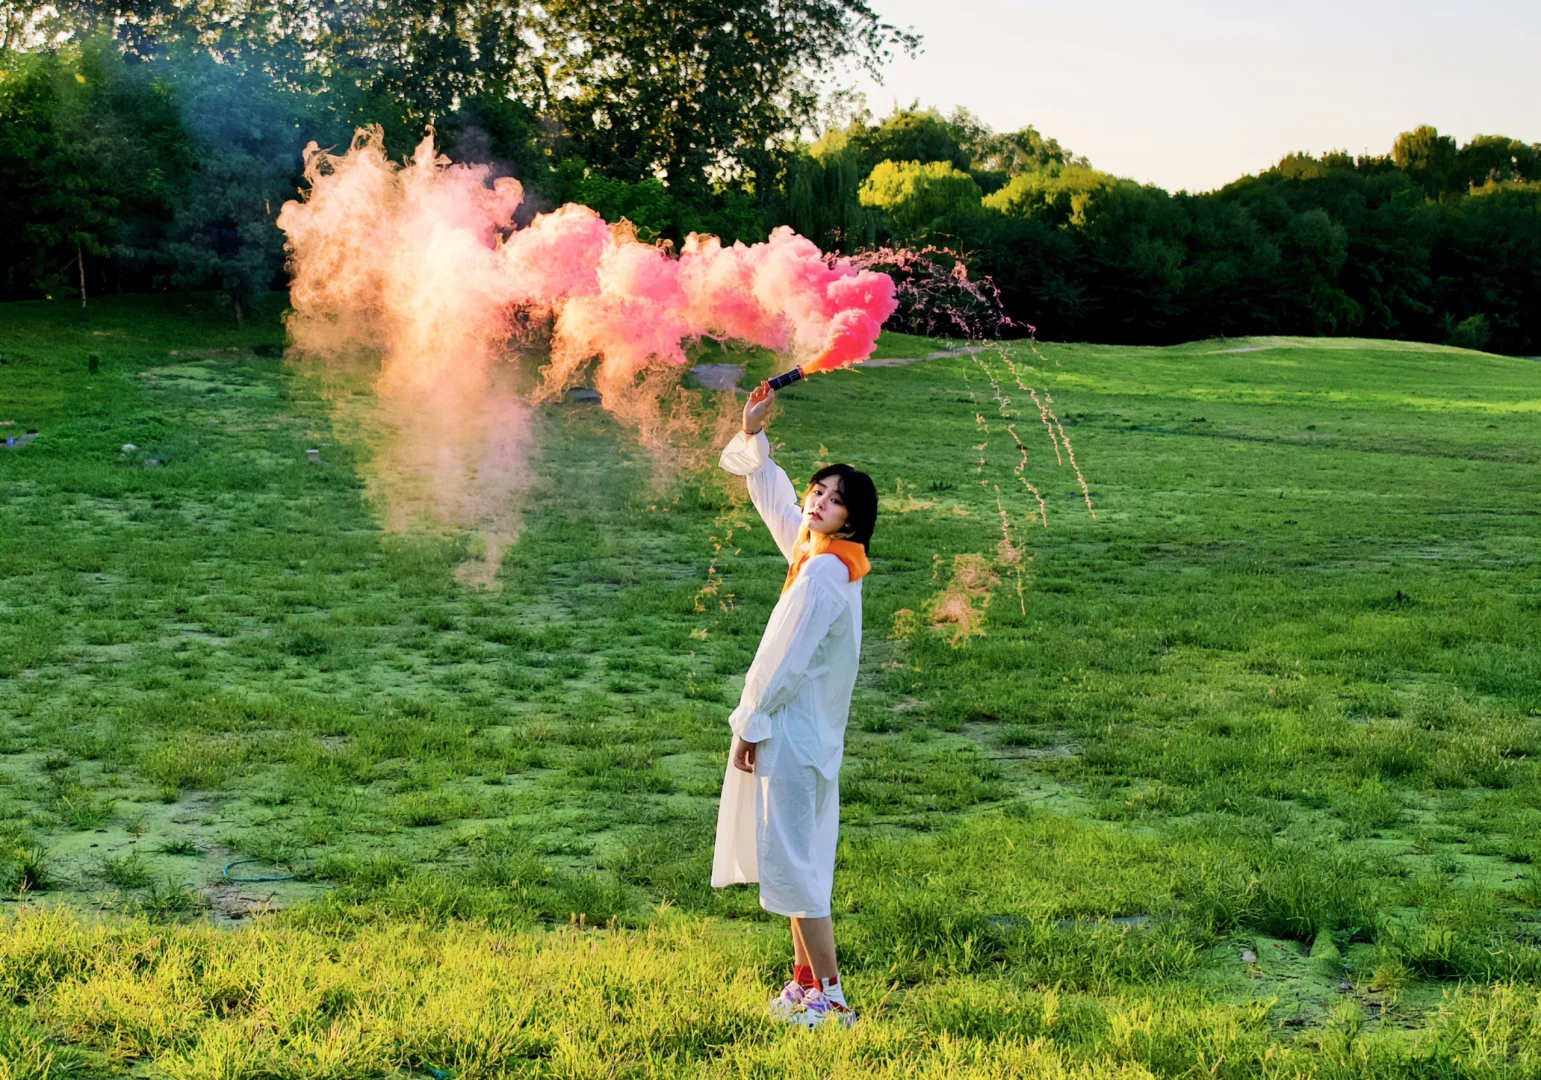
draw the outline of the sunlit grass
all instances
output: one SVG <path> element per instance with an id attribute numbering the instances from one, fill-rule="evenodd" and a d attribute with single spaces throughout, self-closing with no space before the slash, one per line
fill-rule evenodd
<path id="1" fill-rule="evenodd" d="M 886 990 L 855 1028 L 809 1033 L 768 1024 L 761 1018 L 766 985 L 782 960 L 762 939 L 684 915 L 660 915 L 643 931 L 579 925 L 515 934 L 464 921 L 433 928 L 400 918 L 350 931 L 273 922 L 241 933 L 131 921 L 108 927 L 57 913 L 35 913 L 13 920 L 0 944 L 0 990 L 36 1004 L 0 1011 L 0 1040 L 10 1077 L 117 1073 L 146 1060 L 167 1077 L 460 1075 L 661 1075 L 696 1077 L 798 1071 L 816 1056 L 820 1075 L 838 1077 L 1030 1077 L 1515 1075 L 1508 1065 L 1529 1055 L 1537 997 L 1533 988 L 1505 982 L 1452 997 L 1430 1011 L 1419 1031 L 1368 1026 L 1363 1009 L 1346 998 L 1310 1038 L 1276 1039 L 1268 1003 L 1230 1003 L 1198 990 L 1134 986 L 1101 993 L 1042 983 L 1039 972 L 950 973 L 919 986 Z M 1096 932 L 1083 937 L 1083 949 L 1095 951 Z"/>

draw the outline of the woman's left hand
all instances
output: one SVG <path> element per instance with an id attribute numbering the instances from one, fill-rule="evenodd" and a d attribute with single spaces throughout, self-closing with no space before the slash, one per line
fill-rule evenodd
<path id="1" fill-rule="evenodd" d="M 754 767 L 757 744 L 748 742 L 735 735 L 730 753 L 730 760 L 733 766 L 743 772 L 750 773 L 754 772 Z"/>

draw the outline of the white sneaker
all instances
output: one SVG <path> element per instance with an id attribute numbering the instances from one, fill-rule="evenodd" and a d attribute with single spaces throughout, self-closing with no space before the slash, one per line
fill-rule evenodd
<path id="1" fill-rule="evenodd" d="M 801 1008 L 789 1017 L 790 1021 L 805 1026 L 812 1027 L 833 1019 L 849 1026 L 856 1022 L 857 1016 L 845 1002 L 842 988 L 837 984 L 831 987 L 826 983 L 823 989 L 809 989 L 804 992 L 801 1001 Z"/>
<path id="2" fill-rule="evenodd" d="M 806 991 L 797 981 L 793 980 L 787 982 L 780 992 L 770 1002 L 768 1008 L 773 1019 L 785 1022 L 791 1021 L 802 1010 Z"/>
<path id="3" fill-rule="evenodd" d="M 831 985 L 827 979 L 821 982 L 821 993 L 833 1003 L 842 1015 L 848 1015 L 854 1020 L 854 1014 L 846 1001 L 843 989 L 843 984 L 837 982 Z"/>

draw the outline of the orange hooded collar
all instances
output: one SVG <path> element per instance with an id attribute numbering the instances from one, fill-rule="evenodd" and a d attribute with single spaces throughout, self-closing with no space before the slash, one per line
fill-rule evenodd
<path id="1" fill-rule="evenodd" d="M 830 538 L 822 534 L 814 533 L 804 525 L 800 531 L 798 542 L 794 548 L 794 556 L 782 589 L 783 594 L 789 589 L 808 560 L 817 555 L 827 553 L 833 554 L 845 564 L 851 581 L 859 580 L 870 571 L 870 564 L 864 546 L 853 541 Z"/>

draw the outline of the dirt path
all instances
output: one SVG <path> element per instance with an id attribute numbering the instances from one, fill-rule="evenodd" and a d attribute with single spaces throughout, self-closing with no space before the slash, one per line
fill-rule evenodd
<path id="1" fill-rule="evenodd" d="M 923 360 L 933 360 L 975 355 L 985 351 L 992 346 L 979 344 L 959 347 L 952 349 L 931 352 L 923 356 L 873 359 L 865 361 L 861 366 L 866 367 L 882 367 L 905 366 Z"/>

